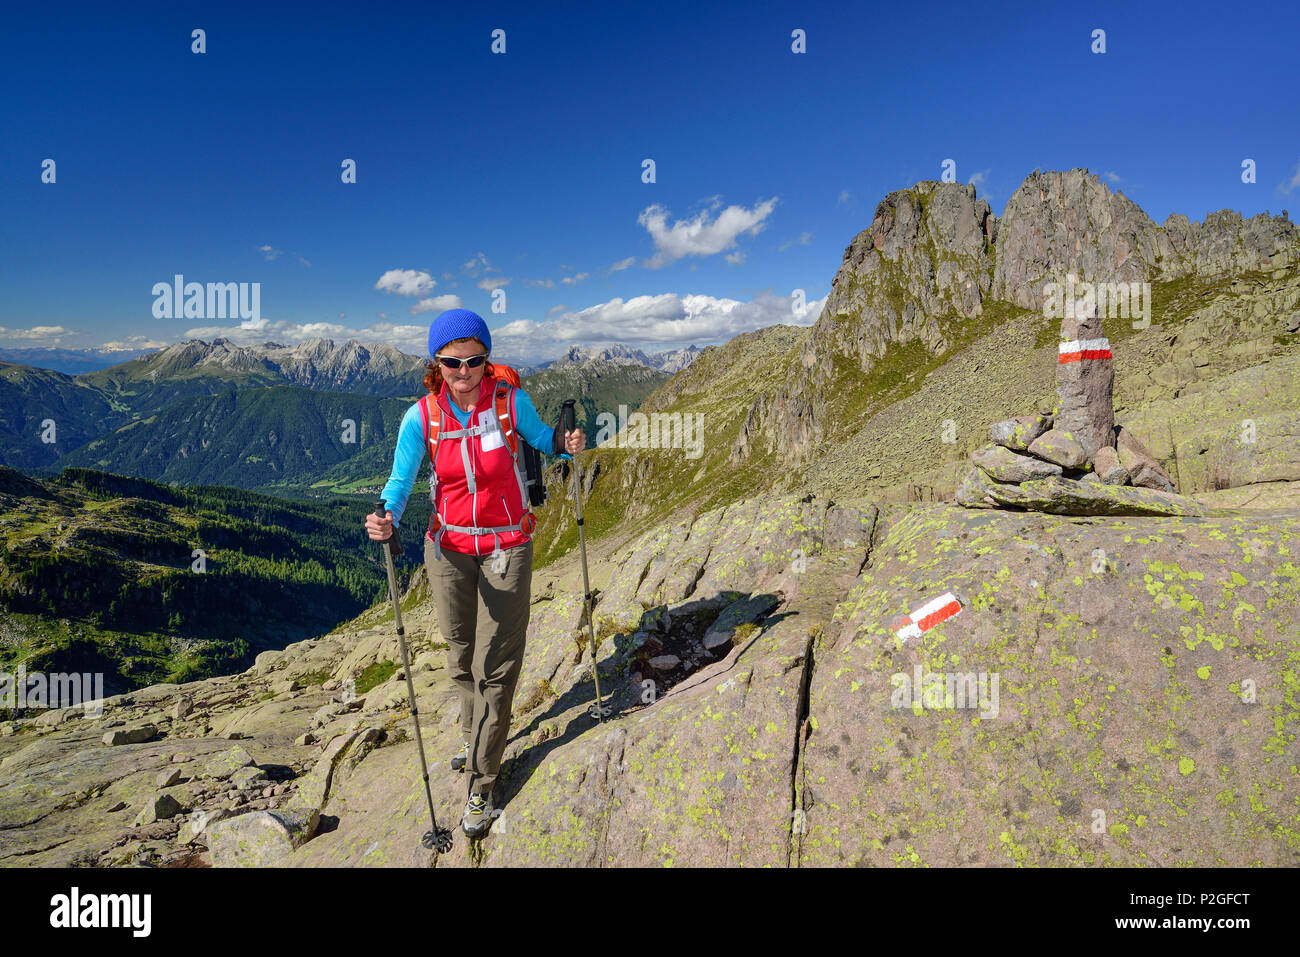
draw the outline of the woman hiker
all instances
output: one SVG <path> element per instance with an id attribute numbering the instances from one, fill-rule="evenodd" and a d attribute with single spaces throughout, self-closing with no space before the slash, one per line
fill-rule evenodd
<path id="1" fill-rule="evenodd" d="M 440 629 L 448 645 L 449 674 L 459 693 L 463 744 L 451 761 L 451 768 L 468 770 L 468 798 L 461 828 L 472 837 L 485 830 L 495 810 L 492 797 L 508 735 L 513 697 L 522 664 L 530 607 L 534 517 L 494 411 L 495 368 L 488 360 L 492 338 L 484 320 L 471 310 L 453 309 L 438 315 L 429 329 L 429 350 L 436 362 L 429 362 L 423 384 L 442 411 L 436 466 L 435 506 L 424 548 L 425 567 L 435 599 Z M 371 540 L 384 541 L 399 522 L 427 448 L 420 409 L 423 398 L 409 409 L 401 422 L 392 472 L 381 496 L 389 506 L 384 518 L 369 514 L 364 525 Z M 513 419 L 517 433 L 533 446 L 569 458 L 586 447 L 582 428 L 563 434 L 542 423 L 533 402 L 521 388 L 513 388 Z"/>

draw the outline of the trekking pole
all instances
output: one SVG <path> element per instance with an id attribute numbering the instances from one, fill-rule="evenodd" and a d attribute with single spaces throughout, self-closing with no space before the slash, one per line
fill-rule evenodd
<path id="1" fill-rule="evenodd" d="M 589 710 L 589 714 L 601 721 L 611 713 L 611 709 L 603 704 L 599 685 L 595 636 L 594 632 L 592 596 L 589 580 L 586 556 L 584 526 L 581 499 L 581 474 L 576 453 L 574 454 L 576 515 L 579 534 L 581 561 L 584 584 L 584 606 L 591 645 L 593 661 L 592 667 L 596 700 Z M 575 429 L 575 399 L 564 400 L 560 419 L 562 432 L 567 433 Z"/>
<path id="2" fill-rule="evenodd" d="M 423 746 L 409 657 L 404 635 L 393 557 L 403 553 L 395 527 L 388 538 L 381 543 L 387 546 L 384 550 L 390 596 L 393 603 L 395 621 L 415 731 L 432 829 L 424 834 L 421 840 L 423 846 L 438 853 L 446 853 L 452 848 L 452 835 L 450 829 L 438 826 L 431 794 L 427 762 Z M 375 515 L 383 519 L 386 511 L 385 501 L 381 500 L 376 503 Z"/>

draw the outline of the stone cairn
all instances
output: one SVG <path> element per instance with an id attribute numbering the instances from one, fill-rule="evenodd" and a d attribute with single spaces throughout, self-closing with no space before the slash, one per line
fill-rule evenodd
<path id="1" fill-rule="evenodd" d="M 1071 513 L 1141 511 L 1142 493 L 1133 494 L 1138 488 L 1166 494 L 1176 491 L 1170 476 L 1131 432 L 1114 424 L 1112 354 L 1095 309 L 1080 301 L 1062 322 L 1057 369 L 1058 404 L 1052 415 L 1023 415 L 994 423 L 989 430 L 991 442 L 972 453 L 972 464 L 955 497 L 959 504 L 974 508 L 1014 506 Z M 1164 494 L 1151 495 L 1151 511 L 1169 512 L 1180 495 L 1167 502 Z M 1128 492 L 1109 494 L 1107 487 L 1132 487 Z"/>

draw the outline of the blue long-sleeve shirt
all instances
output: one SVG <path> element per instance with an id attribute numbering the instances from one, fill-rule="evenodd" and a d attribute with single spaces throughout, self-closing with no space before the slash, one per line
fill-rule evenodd
<path id="1" fill-rule="evenodd" d="M 381 494 L 394 519 L 394 527 L 398 527 L 419 470 L 426 456 L 426 444 L 424 438 L 421 414 L 418 401 L 410 406 L 401 423 L 390 477 Z M 517 388 L 515 396 L 516 424 L 518 431 L 531 446 L 547 453 L 552 449 L 555 429 L 543 423 L 530 397 L 522 388 Z M 451 408 L 463 428 L 469 426 L 473 411 L 463 410 L 450 401 Z M 573 457 L 567 453 L 560 453 L 561 458 L 568 460 Z"/>

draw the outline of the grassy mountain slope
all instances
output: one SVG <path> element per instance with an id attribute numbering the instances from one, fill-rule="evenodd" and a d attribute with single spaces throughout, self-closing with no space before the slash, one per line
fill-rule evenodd
<path id="1" fill-rule="evenodd" d="M 626 405 L 630 411 L 639 408 L 646 398 L 672 377 L 666 374 L 643 366 L 596 360 L 590 360 L 583 363 L 567 364 L 522 378 L 522 385 L 533 401 L 543 422 L 551 426 L 557 422 L 564 400 L 571 398 L 576 400 L 576 417 L 592 441 L 598 432 L 597 416 L 603 412 L 617 415 L 620 405 Z"/>
<path id="2" fill-rule="evenodd" d="M 0 667 L 10 671 L 21 661 L 29 670 L 103 670 L 107 688 L 122 690 L 160 681 L 183 680 L 247 667 L 256 653 L 325 631 L 384 598 L 387 589 L 379 549 L 363 534 L 363 504 L 344 502 L 298 504 L 228 488 L 180 488 L 88 470 L 67 470 L 55 481 L 41 482 L 0 466 L 0 632 Z M 195 571 L 193 549 L 205 551 L 205 571 Z M 414 563 L 408 558 L 402 566 L 408 576 Z"/>
<path id="3" fill-rule="evenodd" d="M 111 430 L 130 418 L 129 410 L 110 396 L 87 386 L 77 377 L 45 369 L 0 361 L 0 465 L 27 469 L 45 466 L 94 437 Z M 49 433 L 43 423 L 47 420 L 54 421 L 53 443 L 42 442 L 42 436 Z"/>
<path id="4" fill-rule="evenodd" d="M 865 374 L 849 361 L 835 363 L 832 393 L 817 422 L 829 439 L 818 455 L 800 465 L 779 458 L 763 434 L 745 437 L 743 417 L 765 388 L 785 377 L 804 375 L 797 358 L 809 329 L 774 326 L 705 350 L 695 363 L 650 395 L 641 411 L 704 414 L 705 455 L 692 461 L 680 450 L 606 447 L 583 454 L 585 527 L 589 538 L 607 533 L 625 539 L 666 515 L 684 515 L 765 492 L 814 491 L 834 497 L 870 496 L 873 501 L 947 500 L 971 451 L 986 442 L 988 425 L 997 419 L 1036 410 L 1050 411 L 1055 401 L 1056 323 L 1008 303 L 986 300 L 982 314 L 974 319 L 951 317 L 941 324 L 949 348 L 933 355 L 920 343 L 890 344 Z M 1283 322 L 1300 307 L 1300 267 L 1206 279 L 1192 276 L 1153 285 L 1152 326 L 1136 331 L 1128 319 L 1105 319 L 1104 328 L 1115 350 L 1117 420 L 1130 423 L 1168 467 L 1176 472 L 1163 405 L 1181 395 L 1215 394 L 1227 377 L 1267 367 L 1300 354 L 1300 333 L 1285 333 Z M 544 564 L 577 542 L 571 489 L 539 514 L 538 561 Z M 1300 388 L 1250 395 L 1240 416 L 1220 416 L 1219 439 L 1234 436 L 1247 413 L 1260 419 L 1300 408 Z M 731 454 L 736 445 L 748 447 L 747 457 Z M 1217 440 L 1196 434 L 1202 445 Z"/>
<path id="5" fill-rule="evenodd" d="M 132 422 L 60 459 L 53 467 L 90 467 L 183 485 L 208 484 L 250 488 L 311 484 L 320 481 L 323 473 L 363 452 L 367 456 L 360 467 L 377 467 L 386 456 L 389 464 L 400 421 L 410 404 L 408 400 L 346 394 L 281 386 L 246 389 L 184 399 L 147 418 Z M 344 442 L 346 421 L 352 420 L 355 443 Z"/>

